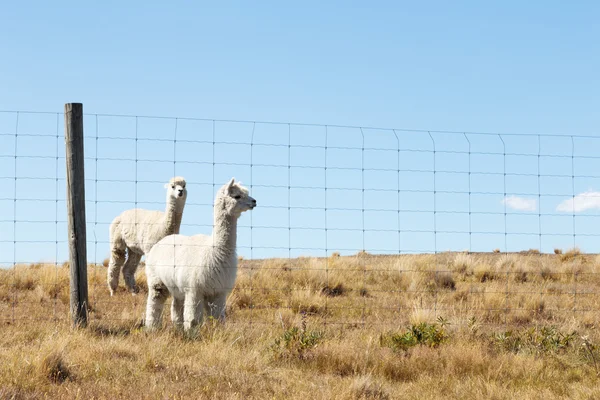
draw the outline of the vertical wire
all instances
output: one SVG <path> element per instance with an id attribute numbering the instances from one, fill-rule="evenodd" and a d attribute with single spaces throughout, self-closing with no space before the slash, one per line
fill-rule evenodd
<path id="1" fill-rule="evenodd" d="M 328 237 L 327 214 L 327 194 L 327 158 L 328 136 L 328 127 L 329 126 L 325 125 L 325 137 L 324 160 L 324 218 L 325 240 L 325 263 L 326 283 L 326 287 L 330 289 L 329 276 L 329 265 L 328 242 Z M 328 296 L 325 296 L 325 304 L 324 323 L 325 327 L 327 326 L 328 304 L 329 303 Z"/>
<path id="2" fill-rule="evenodd" d="M 12 319 L 12 323 L 15 323 L 15 318 L 17 299 L 17 277 L 16 242 L 17 210 L 17 182 L 18 178 L 17 171 L 18 143 L 19 117 L 19 113 L 17 110 L 16 116 L 14 153 L 14 193 L 13 216 L 13 290 Z"/>
<path id="3" fill-rule="evenodd" d="M 468 144 L 468 204 L 469 236 L 469 253 L 473 252 L 472 251 L 472 199 L 471 180 L 471 143 L 466 133 L 463 134 Z"/>
<path id="4" fill-rule="evenodd" d="M 505 143 L 501 135 L 499 133 L 498 137 L 502 143 L 503 149 L 503 194 L 504 216 L 504 251 L 506 257 L 508 253 L 507 238 L 507 222 L 506 187 L 506 148 Z M 505 297 L 504 320 L 505 330 L 507 327 L 508 306 L 509 302 L 509 271 L 507 266 L 506 268 L 506 280 Z M 501 263 L 506 266 L 507 263 Z"/>
<path id="5" fill-rule="evenodd" d="M 177 176 L 176 165 L 176 159 L 177 161 L 176 155 L 177 143 L 178 123 L 178 118 L 175 118 L 174 135 L 174 137 L 173 142 L 174 140 L 173 149 L 173 177 Z"/>
<path id="6" fill-rule="evenodd" d="M 250 184 L 249 182 L 250 193 L 252 193 L 253 175 L 253 155 L 254 137 L 256 124 L 257 123 L 253 122 L 251 138 L 250 147 Z M 250 259 L 253 260 L 253 213 L 250 213 Z M 254 301 L 253 274 L 254 274 L 253 267 L 251 266 L 250 271 L 250 295 L 252 304 L 254 305 Z M 250 325 L 252 325 L 254 314 L 254 307 L 251 307 Z M 250 265 L 254 265 L 251 263 Z"/>
<path id="7" fill-rule="evenodd" d="M 173 177 L 177 176 L 176 165 L 176 154 L 177 142 L 178 122 L 178 118 L 175 118 L 174 130 L 173 135 Z M 173 245 L 173 263 L 175 267 L 177 257 L 176 254 L 176 245 L 175 240 L 172 241 Z M 182 219 L 179 220 L 179 225 L 181 226 Z"/>
<path id="8" fill-rule="evenodd" d="M 393 133 L 396 139 L 397 145 L 397 216 L 398 238 L 398 254 L 400 255 L 402 250 L 401 239 L 401 195 L 400 186 L 401 188 L 400 181 L 400 148 L 399 139 L 396 131 L 392 130 Z"/>
<path id="9" fill-rule="evenodd" d="M 292 250 L 291 241 L 291 124 L 288 123 L 288 191 L 287 195 L 288 213 L 288 269 L 288 282 L 292 282 L 291 253 L 291 248 Z M 288 307 L 291 303 L 291 291 L 288 291 Z"/>
<path id="10" fill-rule="evenodd" d="M 463 134 L 468 144 L 468 210 L 469 232 L 469 254 L 471 254 L 473 250 L 472 247 L 472 186 L 471 153 L 471 143 L 466 133 Z M 474 286 L 472 282 L 470 284 L 469 290 L 470 296 L 473 292 Z"/>
<path id="11" fill-rule="evenodd" d="M 392 130 L 397 142 L 397 219 L 398 241 L 398 256 L 400 257 L 402 251 L 401 236 L 401 209 L 400 170 L 400 145 L 398 136 L 396 131 Z M 401 313 L 402 304 L 398 301 L 397 308 L 398 313 Z M 397 272 L 400 274 L 401 279 L 403 272 L 401 269 Z M 396 309 L 396 307 L 393 308 Z"/>
<path id="12" fill-rule="evenodd" d="M 436 171 L 437 173 L 436 164 L 436 148 L 435 141 L 433 137 L 428 130 L 428 134 L 432 142 L 433 150 L 433 218 L 434 240 L 434 255 L 435 261 L 434 282 L 438 282 L 438 270 L 439 264 L 437 246 L 437 200 Z M 434 291 L 434 316 L 437 317 L 438 289 L 436 284 Z"/>
<path id="13" fill-rule="evenodd" d="M 570 135 L 572 147 L 571 158 L 572 175 L 571 173 L 572 183 L 572 218 L 573 240 L 573 248 L 575 251 L 576 245 L 576 227 L 575 204 L 575 173 L 574 160 L 575 150 L 574 137 Z M 577 268 L 573 267 L 574 282 L 573 289 L 573 313 L 574 317 L 576 316 L 577 306 Z"/>
<path id="14" fill-rule="evenodd" d="M 537 175 L 538 197 L 538 228 L 539 242 L 538 273 L 542 274 L 542 233 L 541 210 L 541 165 L 541 137 L 538 133 L 537 137 L 538 139 L 537 169 Z M 544 298 L 544 290 L 543 285 L 540 285 L 540 305 L 543 304 Z"/>
<path id="15" fill-rule="evenodd" d="M 215 190 L 216 192 L 215 173 L 215 143 L 216 125 L 216 121 L 212 119 L 212 197 L 212 210 L 213 214 L 212 233 L 215 229 L 214 218 L 215 196 L 216 198 Z M 214 250 L 215 245 L 214 240 L 214 235 L 210 235 L 213 237 L 213 243 L 212 245 Z"/>
<path id="16" fill-rule="evenodd" d="M 59 173 L 59 121 L 60 113 L 56 113 L 56 145 L 55 168 L 55 268 L 54 289 L 53 293 L 57 293 L 59 273 L 58 275 L 58 207 L 59 185 L 59 181 L 58 177 Z M 53 309 L 53 321 L 57 321 L 57 316 L 58 296 L 55 296 L 54 300 Z"/>
<path id="17" fill-rule="evenodd" d="M 361 194 L 362 228 L 362 247 L 363 255 L 362 259 L 363 269 L 363 302 L 362 319 L 363 329 L 366 325 L 366 300 L 367 296 L 366 295 L 367 291 L 366 286 L 366 262 L 365 229 L 365 186 L 364 173 L 365 169 L 364 154 L 365 147 L 364 140 L 364 135 L 363 130 L 364 129 L 360 128 L 361 138 L 362 136 L 361 157 L 361 186 L 362 190 Z"/>
<path id="18" fill-rule="evenodd" d="M 95 118 L 95 156 L 94 161 L 95 161 L 94 184 L 94 260 L 97 265 L 97 253 L 98 241 L 96 235 L 98 220 L 97 216 L 98 212 L 98 152 L 98 135 L 99 129 L 98 116 L 96 113 Z M 96 266 L 94 271 L 95 275 L 95 281 L 97 281 L 97 268 Z M 92 300 L 96 303 L 95 293 L 96 289 L 95 287 Z"/>
<path id="19" fill-rule="evenodd" d="M 139 121 L 138 116 L 135 116 L 135 143 L 134 166 L 134 171 L 135 175 L 134 180 L 134 212 L 135 218 L 134 216 L 135 230 L 137 231 L 138 218 L 137 214 L 138 202 L 137 196 L 138 184 L 138 139 Z"/>

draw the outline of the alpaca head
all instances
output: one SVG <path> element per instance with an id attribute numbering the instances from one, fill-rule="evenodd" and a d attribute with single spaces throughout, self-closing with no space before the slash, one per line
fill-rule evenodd
<path id="1" fill-rule="evenodd" d="M 225 211 L 226 214 L 238 217 L 245 211 L 253 209 L 257 204 L 256 200 L 249 195 L 248 189 L 242 186 L 240 182 L 235 182 L 233 177 L 229 182 L 222 187 L 219 191 L 216 198 L 215 205 L 218 209 Z"/>
<path id="2" fill-rule="evenodd" d="M 176 201 L 174 202 L 185 203 L 187 195 L 186 182 L 183 177 L 174 177 L 170 179 L 169 183 L 165 184 L 165 188 L 167 189 L 167 202 Z"/>

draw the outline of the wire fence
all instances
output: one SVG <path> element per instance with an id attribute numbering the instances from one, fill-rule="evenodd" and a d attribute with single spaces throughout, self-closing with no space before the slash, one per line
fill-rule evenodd
<path id="1" fill-rule="evenodd" d="M 181 225 L 181 235 L 210 234 L 213 228 L 213 204 L 217 191 L 233 177 L 243 182 L 259 205 L 239 218 L 237 234 L 238 273 L 236 285 L 227 303 L 231 322 L 277 324 L 280 319 L 301 315 L 323 324 L 397 326 L 408 323 L 442 318 L 460 326 L 503 326 L 576 322 L 586 327 L 598 320 L 598 227 L 600 192 L 594 191 L 600 177 L 599 138 L 580 135 L 516 134 L 426 131 L 288 123 L 88 114 L 84 118 L 88 268 L 91 321 L 137 321 L 144 313 L 147 290 L 142 260 L 136 279 L 142 292 L 133 297 L 121 284 L 112 298 L 106 281 L 110 252 L 109 227 L 114 218 L 126 209 L 165 210 L 165 185 L 173 176 L 185 176 L 188 193 Z M 29 320 L 68 320 L 69 307 L 65 164 L 63 113 L 0 112 L 0 235 L 0 318 L 7 323 Z"/>

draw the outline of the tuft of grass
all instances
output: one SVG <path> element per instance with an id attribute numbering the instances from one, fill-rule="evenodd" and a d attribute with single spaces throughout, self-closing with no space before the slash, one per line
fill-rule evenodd
<path id="1" fill-rule="evenodd" d="M 474 268 L 474 276 L 478 282 L 483 282 L 492 281 L 498 279 L 500 276 L 495 267 L 486 263 L 478 263 Z"/>
<path id="2" fill-rule="evenodd" d="M 39 367 L 41 374 L 54 383 L 61 383 L 72 377 L 72 374 L 65 360 L 62 353 L 54 351 L 50 353 L 43 358 L 41 362 Z"/>
<path id="3" fill-rule="evenodd" d="M 573 348 L 577 332 L 563 333 L 553 326 L 546 326 L 541 328 L 535 327 L 519 330 L 511 330 L 498 333 L 493 336 L 493 340 L 495 344 L 504 350 L 515 353 L 552 354 L 563 352 L 570 348 Z"/>
<path id="4" fill-rule="evenodd" d="M 388 393 L 385 390 L 382 384 L 373 380 L 372 376 L 362 376 L 354 380 L 352 384 L 351 389 L 352 398 L 359 400 L 388 400 L 390 397 Z"/>
<path id="5" fill-rule="evenodd" d="M 346 291 L 345 287 L 340 283 L 336 284 L 338 285 L 332 286 L 325 285 L 321 290 L 322 294 L 328 297 L 335 297 L 342 296 Z"/>
<path id="6" fill-rule="evenodd" d="M 307 324 L 304 315 L 300 327 L 294 326 L 287 329 L 279 336 L 274 341 L 270 348 L 276 358 L 282 359 L 289 358 L 304 359 L 309 351 L 317 347 L 323 337 L 323 331 L 316 331 L 307 329 Z"/>
<path id="7" fill-rule="evenodd" d="M 362 250 L 358 252 L 356 256 L 360 258 L 365 258 L 370 256 L 370 255 L 366 250 Z"/>
<path id="8" fill-rule="evenodd" d="M 520 254 L 527 255 L 541 255 L 540 250 L 532 248 L 530 249 L 519 252 Z"/>
<path id="9" fill-rule="evenodd" d="M 451 272 L 447 271 L 440 271 L 435 274 L 434 279 L 436 287 L 444 289 L 455 290 L 456 288 L 456 283 L 453 276 Z"/>
<path id="10" fill-rule="evenodd" d="M 403 332 L 389 332 L 380 336 L 380 345 L 384 347 L 388 347 L 397 352 L 400 351 L 405 351 L 415 346 L 420 345 L 431 347 L 436 347 L 447 341 L 449 337 L 444 326 L 437 323 L 427 323 L 423 322 L 412 326 L 407 330 Z"/>
<path id="11" fill-rule="evenodd" d="M 577 258 L 577 257 L 581 255 L 581 252 L 579 248 L 575 247 L 571 249 L 570 249 L 565 253 L 560 255 L 560 259 L 562 262 L 566 262 L 571 261 Z"/>
<path id="12" fill-rule="evenodd" d="M 453 270 L 458 273 L 465 275 L 469 275 L 473 273 L 473 269 L 475 261 L 472 255 L 467 253 L 457 253 L 452 263 Z"/>

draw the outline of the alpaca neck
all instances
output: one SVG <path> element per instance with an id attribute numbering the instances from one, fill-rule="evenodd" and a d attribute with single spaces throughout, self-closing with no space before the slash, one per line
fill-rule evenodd
<path id="1" fill-rule="evenodd" d="M 215 208 L 214 225 L 212 237 L 213 243 L 213 248 L 219 257 L 226 257 L 234 255 L 236 250 L 237 232 L 237 217 L 219 213 L 222 209 L 218 208 L 218 204 Z"/>
<path id="2" fill-rule="evenodd" d="M 184 203 L 178 201 L 170 198 L 167 202 L 164 218 L 164 223 L 165 233 L 169 235 L 172 234 L 179 234 L 183 211 Z"/>

